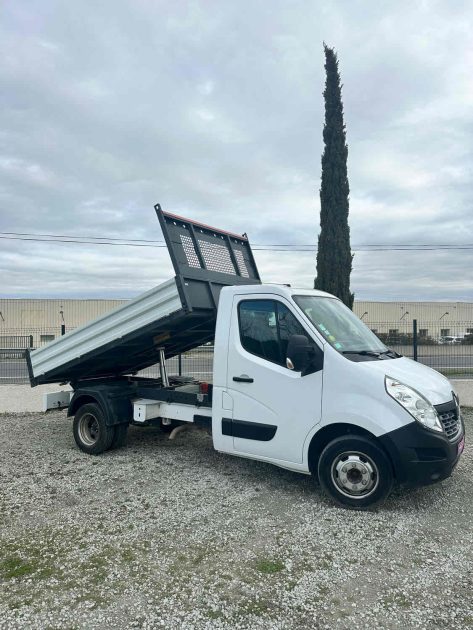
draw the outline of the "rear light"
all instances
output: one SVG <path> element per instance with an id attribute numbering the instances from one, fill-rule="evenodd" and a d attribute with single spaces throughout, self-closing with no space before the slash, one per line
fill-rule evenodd
<path id="1" fill-rule="evenodd" d="M 201 382 L 200 385 L 200 393 L 204 394 L 208 394 L 209 386 L 209 384 L 205 382 Z"/>

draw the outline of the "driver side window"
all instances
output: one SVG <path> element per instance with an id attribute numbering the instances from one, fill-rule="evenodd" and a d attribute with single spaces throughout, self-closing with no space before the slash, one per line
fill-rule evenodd
<path id="1" fill-rule="evenodd" d="M 309 336 L 305 330 L 286 306 L 280 302 L 273 300 L 246 300 L 240 302 L 238 309 L 239 317 L 240 339 L 243 348 L 252 354 L 274 363 L 286 366 L 286 354 L 289 337 L 295 334 Z"/>
<path id="2" fill-rule="evenodd" d="M 304 335 L 310 339 L 310 337 L 286 306 L 281 303 L 277 303 L 278 320 L 280 341 L 280 348 L 282 363 L 285 366 L 286 365 L 287 349 L 289 338 L 293 335 Z"/>

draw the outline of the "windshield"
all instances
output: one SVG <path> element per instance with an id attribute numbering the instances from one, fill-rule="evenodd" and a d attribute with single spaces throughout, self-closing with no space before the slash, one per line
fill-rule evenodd
<path id="1" fill-rule="evenodd" d="M 360 319 L 338 299 L 313 296 L 293 296 L 294 301 L 315 326 L 325 339 L 340 353 L 363 352 L 383 353 L 389 350 Z"/>

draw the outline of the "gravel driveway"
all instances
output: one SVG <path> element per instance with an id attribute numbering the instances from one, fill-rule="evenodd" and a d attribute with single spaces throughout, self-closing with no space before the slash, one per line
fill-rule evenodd
<path id="1" fill-rule="evenodd" d="M 128 447 L 97 457 L 86 456 L 74 446 L 70 419 L 59 411 L 42 414 L 0 414 L 0 628 L 70 629 L 75 628 L 279 628 L 473 628 L 473 491 L 473 449 L 469 443 L 454 476 L 438 485 L 409 492 L 397 491 L 378 512 L 356 513 L 333 507 L 310 478 L 264 464 L 217 454 L 205 432 L 183 432 L 172 442 L 156 428 L 130 428 Z M 473 410 L 465 410 L 467 430 L 473 431 Z"/>

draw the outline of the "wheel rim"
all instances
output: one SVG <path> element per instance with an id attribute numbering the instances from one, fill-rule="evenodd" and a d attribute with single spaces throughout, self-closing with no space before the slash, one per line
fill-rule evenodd
<path id="1" fill-rule="evenodd" d="M 374 461 L 365 454 L 359 452 L 349 451 L 338 455 L 333 462 L 331 469 L 331 474 L 332 480 L 337 490 L 345 496 L 356 499 L 362 499 L 367 497 L 375 491 L 379 483 L 379 471 Z"/>
<path id="2" fill-rule="evenodd" d="M 78 427 L 78 431 L 80 439 L 82 443 L 88 446 L 94 445 L 97 441 L 99 437 L 99 425 L 97 419 L 93 414 L 87 413 L 82 416 L 79 422 Z"/>

